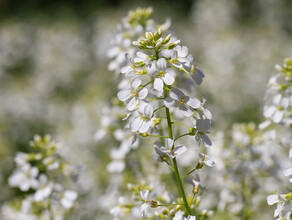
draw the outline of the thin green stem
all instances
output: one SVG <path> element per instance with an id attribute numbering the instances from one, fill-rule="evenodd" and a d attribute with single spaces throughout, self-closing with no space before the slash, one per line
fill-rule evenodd
<path id="1" fill-rule="evenodd" d="M 173 163 L 174 171 L 176 178 L 177 183 L 179 190 L 184 202 L 186 210 L 188 215 L 191 215 L 191 211 L 189 206 L 187 200 L 184 190 L 184 189 L 180 176 L 177 164 L 176 158 L 173 158 Z"/>
<path id="2" fill-rule="evenodd" d="M 156 101 L 157 100 L 161 100 L 165 98 L 152 98 L 154 99 L 150 99 L 149 102 Z"/>
<path id="3" fill-rule="evenodd" d="M 161 106 L 158 108 L 154 110 L 154 113 L 159 110 L 165 107 L 165 105 Z"/>
<path id="4" fill-rule="evenodd" d="M 175 203 L 173 204 L 161 204 L 157 206 L 172 206 L 179 205 L 184 206 L 184 204 Z"/>
<path id="5" fill-rule="evenodd" d="M 181 122 L 177 122 L 173 121 L 172 124 L 177 124 L 187 127 L 188 129 L 192 128 L 190 127 L 185 124 Z"/>
<path id="6" fill-rule="evenodd" d="M 197 165 L 196 168 L 195 168 L 190 171 L 180 179 L 184 180 L 182 179 L 184 179 L 189 175 L 196 170 L 197 170 Z"/>
<path id="7" fill-rule="evenodd" d="M 54 219 L 54 215 L 51 205 L 51 201 L 49 201 L 48 204 L 49 218 L 50 220 L 54 220 L 55 218 Z"/>
<path id="8" fill-rule="evenodd" d="M 155 81 L 153 80 L 152 80 L 141 87 L 143 87 L 143 88 L 152 83 L 153 82 Z"/>
<path id="9" fill-rule="evenodd" d="M 173 140 L 175 141 L 184 136 L 186 136 L 190 134 L 191 133 L 187 133 L 180 135 Z"/>
<path id="10" fill-rule="evenodd" d="M 173 158 L 173 164 L 174 172 L 177 184 L 180 194 L 183 199 L 183 201 L 185 205 L 186 210 L 188 215 L 191 215 L 191 211 L 189 206 L 187 200 L 184 190 L 184 189 L 180 176 L 177 164 L 176 158 Z M 172 140 L 173 139 L 173 135 L 172 126 L 171 118 L 169 109 L 166 106 L 166 113 L 168 128 L 169 136 Z M 164 96 L 167 97 L 168 93 L 167 89 L 165 87 L 164 89 Z M 174 148 L 174 145 L 173 144 L 172 149 Z M 165 84 L 164 86 L 166 86 Z"/>
<path id="11" fill-rule="evenodd" d="M 152 137 L 166 138 L 171 138 L 167 136 L 157 135 L 147 134 L 147 136 Z"/>

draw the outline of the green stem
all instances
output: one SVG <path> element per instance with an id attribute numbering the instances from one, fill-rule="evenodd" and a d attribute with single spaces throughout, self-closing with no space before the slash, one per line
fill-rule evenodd
<path id="1" fill-rule="evenodd" d="M 154 113 L 162 108 L 166 107 L 164 106 L 166 105 L 163 105 L 154 110 Z"/>
<path id="2" fill-rule="evenodd" d="M 190 135 L 190 133 L 187 133 L 180 135 L 173 140 L 175 141 L 184 136 Z"/>
<path id="3" fill-rule="evenodd" d="M 176 158 L 173 158 L 173 165 L 176 178 L 177 183 L 179 190 L 184 202 L 186 210 L 187 210 L 187 214 L 190 215 L 191 215 L 191 211 L 189 206 L 187 200 L 184 190 L 184 189 L 180 176 L 176 160 Z"/>
<path id="4" fill-rule="evenodd" d="M 173 120 L 172 124 L 177 124 L 187 127 L 188 129 L 192 128 L 190 127 L 185 124 L 181 122 L 174 122 Z"/>
<path id="5" fill-rule="evenodd" d="M 147 136 L 152 137 L 166 138 L 170 138 L 167 136 L 157 135 L 147 134 Z"/>
<path id="6" fill-rule="evenodd" d="M 187 212 L 187 215 L 191 215 L 191 211 L 189 206 L 187 200 L 184 190 L 184 189 L 180 176 L 177 164 L 176 158 L 173 158 L 173 164 L 174 172 L 176 179 L 177 184 L 180 194 L 183 199 L 184 204 Z M 168 128 L 169 136 L 172 140 L 173 138 L 172 123 L 171 121 L 170 112 L 168 108 L 166 106 L 166 113 Z M 166 89 L 164 89 L 164 96 L 167 97 L 168 93 Z M 174 146 L 174 144 L 172 147 L 173 150 Z"/>
<path id="7" fill-rule="evenodd" d="M 197 170 L 197 165 L 196 168 L 195 168 L 190 171 L 185 175 L 182 177 L 182 181 L 184 179 L 189 175 L 196 170 Z"/>
<path id="8" fill-rule="evenodd" d="M 143 87 L 143 88 L 152 83 L 153 82 L 155 81 L 153 80 L 152 80 L 141 87 Z"/>

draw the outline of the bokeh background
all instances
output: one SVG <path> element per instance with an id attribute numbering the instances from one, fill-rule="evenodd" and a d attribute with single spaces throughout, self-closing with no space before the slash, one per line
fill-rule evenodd
<path id="1" fill-rule="evenodd" d="M 172 29 L 195 57 L 197 64 L 207 73 L 201 93 L 208 99 L 208 106 L 213 114 L 213 131 L 229 129 L 234 122 L 262 121 L 262 106 L 267 82 L 270 76 L 275 73 L 274 65 L 290 55 L 292 51 L 292 0 L 217 0 L 194 0 L 180 1 L 172 0 L 150 1 L 128 0 L 72 1 L 62 0 L 55 1 L 39 0 L 22 1 L 18 0 L 0 0 L 0 6 L 0 206 L 15 196 L 13 191 L 8 187 L 7 179 L 14 168 L 13 158 L 17 151 L 28 151 L 28 143 L 35 134 L 50 134 L 64 145 L 60 152 L 71 164 L 83 164 L 83 170 L 77 185 L 80 195 L 79 206 L 75 214 L 75 219 L 99 219 L 99 215 L 106 219 L 110 219 L 101 205 L 107 183 L 107 172 L 105 167 L 109 160 L 107 145 L 98 144 L 94 139 L 94 135 L 99 126 L 101 107 L 117 93 L 116 84 L 113 73 L 107 70 L 108 59 L 106 55 L 109 43 L 121 18 L 126 16 L 128 10 L 138 7 L 154 7 L 154 19 L 160 24 L 170 17 L 172 21 Z"/>

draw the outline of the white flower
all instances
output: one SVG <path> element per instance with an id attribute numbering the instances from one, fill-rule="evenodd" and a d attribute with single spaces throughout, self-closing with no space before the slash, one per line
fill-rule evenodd
<path id="1" fill-rule="evenodd" d="M 164 104 L 166 107 L 171 109 L 174 108 L 178 107 L 179 110 L 184 116 L 189 117 L 194 113 L 194 109 L 196 109 L 200 107 L 201 106 L 201 102 L 197 99 L 193 98 L 191 98 L 188 96 L 184 95 L 184 93 L 178 89 L 173 87 L 172 87 L 168 97 L 164 100 Z"/>
<path id="2" fill-rule="evenodd" d="M 140 211 L 142 216 L 145 216 L 147 208 L 149 207 L 148 198 L 149 190 L 144 190 L 146 191 L 140 191 L 140 195 L 143 202 L 144 202 L 141 206 Z"/>
<path id="3" fill-rule="evenodd" d="M 35 193 L 33 197 L 35 201 L 42 201 L 47 198 L 49 197 L 52 192 L 53 188 L 53 183 L 48 181 L 47 177 L 43 174 L 41 174 L 39 180 L 39 185 L 36 192 Z"/>
<path id="4" fill-rule="evenodd" d="M 101 128 L 95 133 L 94 138 L 95 140 L 99 141 L 101 140 L 108 134 L 110 126 L 114 123 L 114 121 L 113 117 L 110 117 L 104 114 L 103 114 L 101 118 L 100 124 Z M 110 111 L 110 109 L 106 108 L 106 110 Z"/>
<path id="5" fill-rule="evenodd" d="M 19 187 L 21 191 L 27 191 L 31 188 L 34 189 L 36 188 L 38 184 L 38 180 L 36 179 L 39 173 L 38 168 L 34 167 L 30 167 L 32 166 L 29 164 L 25 164 L 17 169 L 9 178 L 8 181 L 9 185 L 13 187 Z"/>
<path id="6" fill-rule="evenodd" d="M 208 119 L 197 119 L 196 122 L 196 129 L 195 139 L 197 142 L 198 146 L 200 146 L 201 142 L 205 145 L 204 146 L 208 147 L 212 146 L 212 143 L 208 136 L 205 134 L 210 132 L 209 131 L 209 130 L 211 126 L 211 121 Z"/>
<path id="7" fill-rule="evenodd" d="M 61 196 L 60 202 L 62 206 L 66 209 L 69 209 L 73 207 L 74 203 L 77 198 L 77 196 L 78 196 L 76 192 L 71 190 L 67 190 L 63 192 Z"/>
<path id="8" fill-rule="evenodd" d="M 58 160 L 56 158 L 52 157 L 47 157 L 43 160 L 43 164 L 48 167 L 46 168 L 49 170 L 54 170 L 59 168 L 60 164 Z"/>
<path id="9" fill-rule="evenodd" d="M 284 171 L 284 175 L 289 177 L 289 181 L 292 182 L 292 167 Z"/>
<path id="10" fill-rule="evenodd" d="M 144 63 L 146 65 L 150 63 L 151 61 L 151 60 L 148 56 L 148 55 L 144 53 L 139 51 L 139 52 L 136 53 L 136 57 L 132 60 L 136 63 Z"/>
<path id="11" fill-rule="evenodd" d="M 213 160 L 210 160 L 210 156 L 207 155 L 199 152 L 200 161 L 198 161 L 202 164 L 204 164 L 210 167 L 212 167 L 216 164 L 215 163 Z"/>
<path id="12" fill-rule="evenodd" d="M 136 117 L 130 122 L 129 127 L 132 132 L 137 132 L 143 133 L 147 132 L 153 123 L 153 108 L 150 104 L 143 102 L 141 102 L 138 109 L 139 115 L 140 116 Z"/>
<path id="13" fill-rule="evenodd" d="M 150 67 L 149 65 L 146 69 L 148 73 L 149 74 L 153 77 L 155 78 L 154 81 L 153 87 L 154 89 L 159 91 L 163 90 L 163 86 L 164 82 L 166 85 L 171 85 L 173 84 L 175 80 L 173 76 L 170 74 L 171 70 L 167 69 L 167 62 L 164 58 L 160 58 L 157 62 L 154 61 Z"/>
<path id="14" fill-rule="evenodd" d="M 271 205 L 277 204 L 277 207 L 274 213 L 274 217 L 276 217 L 280 215 L 282 215 L 282 211 L 284 210 L 285 202 L 286 202 L 285 195 L 276 194 L 272 194 L 267 197 L 267 202 L 270 206 Z"/>
<path id="15" fill-rule="evenodd" d="M 174 48 L 174 51 L 171 57 L 171 63 L 173 63 L 173 65 L 179 68 L 183 67 L 185 69 L 189 69 L 191 68 L 191 64 L 193 61 L 194 60 L 192 56 L 188 52 L 188 48 L 185 46 L 181 46 L 179 45 Z"/>
<path id="16" fill-rule="evenodd" d="M 196 217 L 194 216 L 190 216 L 190 215 L 186 217 L 184 217 L 184 220 L 196 220 Z"/>
<path id="17" fill-rule="evenodd" d="M 192 68 L 190 72 L 191 77 L 195 82 L 197 85 L 201 85 L 201 84 L 203 80 L 203 79 L 205 76 L 202 70 L 197 67 L 192 67 Z"/>
<path id="18" fill-rule="evenodd" d="M 184 216 L 183 218 L 184 212 L 180 210 L 176 212 L 174 218 L 173 216 L 173 220 L 183 220 Z"/>
<path id="19" fill-rule="evenodd" d="M 16 161 L 17 166 L 21 166 L 27 163 L 28 155 L 25 153 L 21 152 L 17 152 L 17 154 L 14 159 L 15 163 Z"/>
<path id="20" fill-rule="evenodd" d="M 127 89 L 120 91 L 117 95 L 120 100 L 125 102 L 129 111 L 133 111 L 136 107 L 139 101 L 145 99 L 148 93 L 148 89 L 146 88 L 139 88 L 142 82 L 142 80 L 138 78 L 136 78 L 132 81 L 131 85 L 132 89 Z"/>
<path id="21" fill-rule="evenodd" d="M 179 155 L 185 152 L 187 149 L 185 146 L 181 145 L 182 146 L 177 146 L 172 149 L 174 141 L 172 139 L 168 138 L 166 140 L 165 138 L 165 143 L 164 147 L 161 143 L 162 142 L 155 142 L 154 144 L 154 148 L 159 157 L 158 160 L 159 162 L 165 156 L 172 158 L 174 158 Z"/>
<path id="22" fill-rule="evenodd" d="M 158 207 L 158 203 L 156 201 L 152 200 L 148 200 L 149 190 L 144 190 L 146 191 L 140 191 L 141 200 L 144 202 L 141 206 L 140 211 L 141 215 L 144 216 L 145 216 L 147 208 L 149 207 L 153 208 L 157 208 Z"/>

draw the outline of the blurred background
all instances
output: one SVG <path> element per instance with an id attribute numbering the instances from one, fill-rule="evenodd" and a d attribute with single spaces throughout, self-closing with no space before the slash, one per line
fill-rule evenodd
<path id="1" fill-rule="evenodd" d="M 40 0 L 21 1 L 17 0 L 0 0 L 0 178 L 0 206 L 14 196 L 7 184 L 7 179 L 14 168 L 13 158 L 17 151 L 28 151 L 28 143 L 35 134 L 50 134 L 64 145 L 60 152 L 71 164 L 82 164 L 84 169 L 78 182 L 79 193 L 81 197 L 76 219 L 94 219 L 105 214 L 96 198 L 100 198 L 106 188 L 106 179 L 107 173 L 104 168 L 109 161 L 107 145 L 99 145 L 94 140 L 94 135 L 99 126 L 100 108 L 113 97 L 117 91 L 113 73 L 107 70 L 108 59 L 106 55 L 110 40 L 113 36 L 117 25 L 122 17 L 126 16 L 128 11 L 137 7 L 154 7 L 154 19 L 160 24 L 170 17 L 172 21 L 172 29 L 195 57 L 197 65 L 206 72 L 206 77 L 200 92 L 208 101 L 208 106 L 214 115 L 213 130 L 224 130 L 230 128 L 234 122 L 262 121 L 262 107 L 267 81 L 275 72 L 274 65 L 281 62 L 286 57 L 291 56 L 292 48 L 292 0 L 238 0 L 234 1 L 224 0 L 215 1 L 209 0 L 190 0 L 182 1 L 170 0 L 150 1 L 128 0 L 82 0 L 60 0 L 56 1 Z"/>

